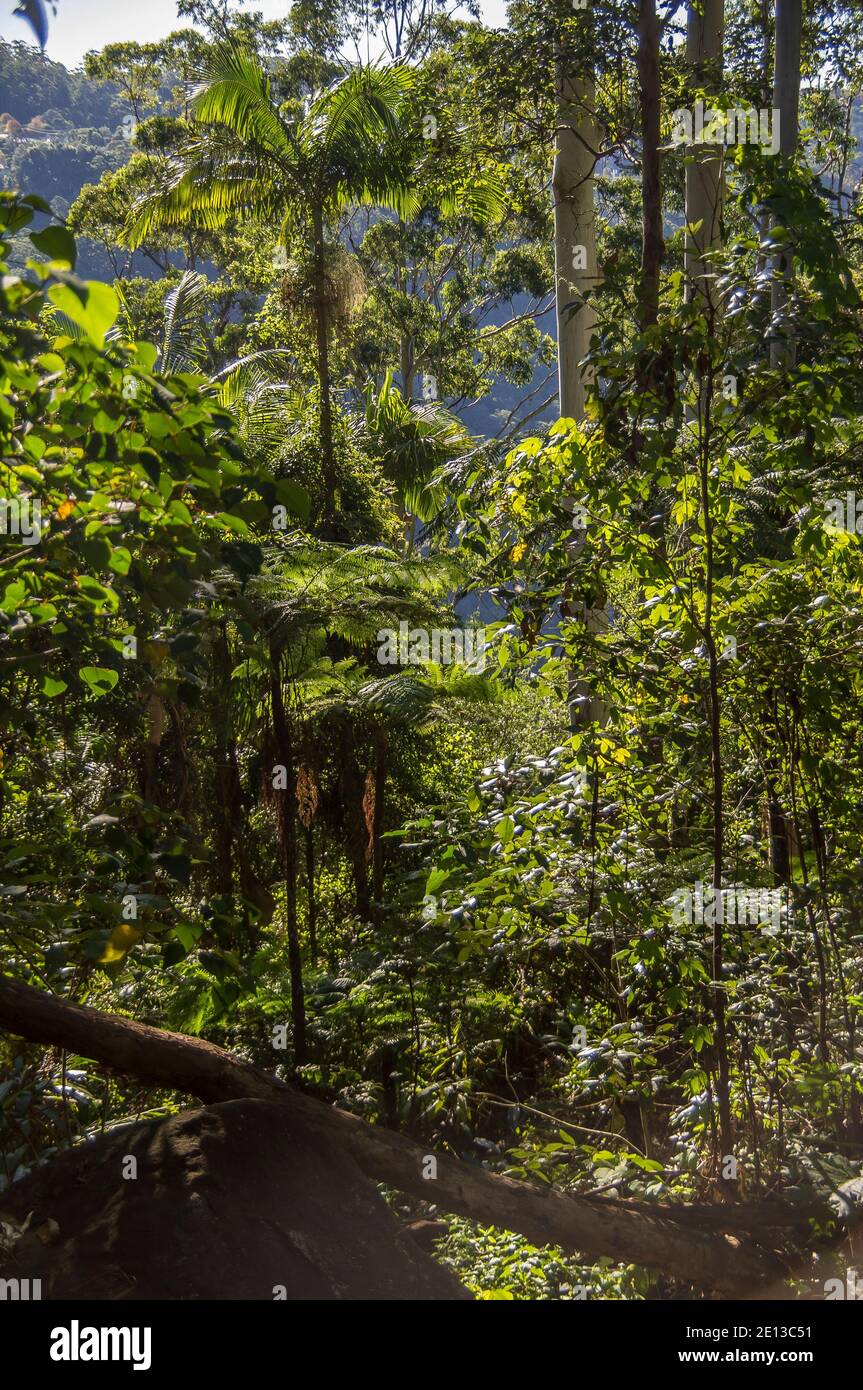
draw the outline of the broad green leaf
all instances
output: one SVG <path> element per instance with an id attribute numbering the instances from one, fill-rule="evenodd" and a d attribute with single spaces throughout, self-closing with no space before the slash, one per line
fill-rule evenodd
<path id="1" fill-rule="evenodd" d="M 80 669 L 79 676 L 87 684 L 94 696 L 99 697 L 110 692 L 118 683 L 119 677 L 117 672 L 108 668 L 87 666 Z"/>
<path id="2" fill-rule="evenodd" d="M 72 321 L 80 327 L 98 348 L 103 349 L 107 332 L 116 321 L 120 306 L 117 294 L 110 286 L 90 281 L 84 284 L 81 294 L 68 284 L 56 284 L 49 289 L 48 296 L 52 303 Z"/>
<path id="3" fill-rule="evenodd" d="M 36 249 L 53 261 L 64 261 L 74 270 L 77 255 L 75 238 L 67 228 L 57 225 L 51 225 L 40 231 L 30 233 L 29 238 Z"/>

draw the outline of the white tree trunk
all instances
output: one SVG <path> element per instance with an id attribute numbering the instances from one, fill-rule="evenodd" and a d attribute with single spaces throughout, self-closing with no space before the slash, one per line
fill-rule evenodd
<path id="1" fill-rule="evenodd" d="M 712 288 L 711 269 L 707 254 L 721 245 L 722 183 L 723 150 L 721 146 L 697 142 L 688 148 L 687 153 L 692 156 L 685 173 L 685 213 L 687 229 L 685 252 L 686 294 L 690 301 L 699 300 L 707 307 L 717 309 L 717 298 Z M 701 13 L 690 2 L 687 19 L 686 58 L 693 77 L 693 85 L 718 90 L 722 64 L 724 13 L 723 0 L 702 0 Z"/>
<path id="2" fill-rule="evenodd" d="M 801 49 L 802 0 L 775 0 L 775 52 L 772 120 L 779 123 L 778 149 L 781 155 L 792 156 L 796 149 L 799 130 L 800 59 Z M 784 322 L 786 316 L 792 270 L 792 258 L 788 248 L 780 248 L 774 260 L 771 300 L 773 335 L 770 351 L 771 366 L 793 365 L 795 354 L 794 339 Z"/>
<path id="3" fill-rule="evenodd" d="M 585 415 L 586 390 L 591 375 L 579 365 L 589 349 L 597 315 L 588 298 L 597 284 L 596 237 L 594 202 L 594 175 L 599 145 L 598 129 L 594 115 L 595 90 L 593 76 L 573 77 L 563 72 L 563 62 L 559 56 L 557 79 L 557 124 L 552 182 L 555 234 L 555 283 L 559 378 L 559 400 L 561 416 L 581 421 Z"/>

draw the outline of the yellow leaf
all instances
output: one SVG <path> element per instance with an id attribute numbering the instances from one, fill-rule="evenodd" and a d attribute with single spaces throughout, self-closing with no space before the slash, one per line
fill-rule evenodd
<path id="1" fill-rule="evenodd" d="M 60 505 L 57 511 L 57 515 L 60 520 L 64 520 L 74 511 L 75 505 L 74 501 L 70 500 L 67 500 Z"/>
<path id="2" fill-rule="evenodd" d="M 100 964 L 114 963 L 123 959 L 141 937 L 143 933 L 129 923 L 120 923 L 114 930 L 99 960 Z"/>

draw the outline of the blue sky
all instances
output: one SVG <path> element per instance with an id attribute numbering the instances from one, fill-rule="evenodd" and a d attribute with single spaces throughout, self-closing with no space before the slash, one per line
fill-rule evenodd
<path id="1" fill-rule="evenodd" d="M 50 31 L 47 49 L 48 56 L 71 67 L 79 63 L 85 52 L 121 40 L 154 41 L 181 26 L 177 18 L 174 0 L 121 0 L 120 4 L 106 0 L 57 0 L 58 16 L 50 16 Z M 20 18 L 12 15 L 17 0 L 0 0 L 0 38 L 33 41 L 29 26 Z M 266 18 L 282 18 L 290 7 L 289 0 L 249 0 L 249 8 L 262 11 Z M 483 16 L 488 24 L 503 25 L 505 16 L 505 0 L 480 0 Z"/>

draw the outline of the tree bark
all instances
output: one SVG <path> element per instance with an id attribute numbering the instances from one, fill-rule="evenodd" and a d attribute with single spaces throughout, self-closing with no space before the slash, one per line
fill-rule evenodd
<path id="1" fill-rule="evenodd" d="M 721 904 L 724 857 L 724 774 L 721 743 L 721 702 L 719 662 L 713 625 L 713 604 L 716 569 L 714 538 L 715 524 L 710 505 L 711 432 L 713 381 L 712 372 L 708 369 L 704 394 L 704 415 L 699 433 L 699 474 L 702 516 L 705 536 L 705 584 L 704 639 L 709 661 L 709 706 L 712 794 L 712 884 L 715 904 Z M 724 1160 L 734 1157 L 734 1134 L 731 1108 L 726 987 L 723 978 L 724 924 L 722 911 L 715 906 L 711 950 L 711 1001 L 714 1020 L 713 1056 L 715 1062 L 717 1107 L 719 1119 L 720 1163 L 721 1180 L 729 1191 L 736 1191 L 736 1181 L 724 1177 Z"/>
<path id="2" fill-rule="evenodd" d="M 375 760 L 374 779 L 375 793 L 372 835 L 372 898 L 378 907 L 382 904 L 384 893 L 384 847 L 383 834 L 387 768 L 387 735 L 384 729 L 375 734 Z"/>
<path id="3" fill-rule="evenodd" d="M 159 794 L 158 764 L 162 740 L 168 720 L 164 702 L 160 694 L 153 690 L 149 697 L 146 708 L 147 728 L 147 738 L 143 750 L 142 796 L 144 801 L 158 804 Z"/>
<path id="4" fill-rule="evenodd" d="M 216 854 L 212 875 L 214 893 L 230 899 L 234 889 L 234 854 L 236 830 L 235 821 L 241 795 L 236 748 L 231 719 L 230 682 L 232 667 L 226 620 L 222 619 L 214 635 L 213 654 L 213 676 L 215 695 L 213 706 L 215 795 L 214 802 L 214 838 Z"/>
<path id="5" fill-rule="evenodd" d="M 555 300 L 558 355 L 559 408 L 562 417 L 580 422 L 585 419 L 587 394 L 593 372 L 579 364 L 589 351 L 597 314 L 590 298 L 599 280 L 596 253 L 596 225 L 594 201 L 595 168 L 599 149 L 599 128 L 594 114 L 595 79 L 584 58 L 577 58 L 559 41 L 555 49 L 556 116 L 555 153 L 552 179 L 555 243 Z M 573 730 L 604 716 L 601 703 L 592 699 L 589 682 L 573 670 L 569 688 L 569 722 Z M 582 604 L 574 593 L 564 596 L 563 613 L 587 625 L 600 598 L 589 592 Z M 572 67 L 581 67 L 586 70 L 573 75 Z"/>
<path id="6" fill-rule="evenodd" d="M 315 888 L 315 859 L 314 834 L 312 826 L 308 824 L 305 828 L 305 863 L 308 919 L 309 951 L 313 963 L 317 963 L 318 954 L 317 931 L 317 906 Z"/>
<path id="7" fill-rule="evenodd" d="M 722 147 L 700 141 L 689 147 L 685 175 L 685 216 L 687 231 L 685 249 L 685 274 L 687 299 L 715 311 L 718 305 L 712 285 L 709 254 L 721 245 L 722 180 Z M 694 89 L 703 87 L 709 92 L 718 90 L 721 80 L 723 46 L 724 0 L 702 0 L 701 12 L 690 2 L 687 18 L 686 56 Z"/>
<path id="8" fill-rule="evenodd" d="M 346 717 L 342 723 L 340 738 L 340 769 L 338 785 L 347 850 L 354 880 L 356 914 L 364 921 L 370 920 L 371 901 L 368 866 L 370 837 L 365 815 L 365 783 L 357 757 L 355 731 L 350 718 Z"/>
<path id="9" fill-rule="evenodd" d="M 318 382 L 320 395 L 320 434 L 324 496 L 322 521 L 327 532 L 334 522 L 336 484 L 332 417 L 331 382 L 329 359 L 329 336 L 323 215 L 320 206 L 316 204 L 312 208 L 315 315 Z"/>
<path id="10" fill-rule="evenodd" d="M 789 826 L 779 800 L 777 788 L 780 769 L 778 763 L 771 763 L 767 769 L 766 789 L 767 793 L 767 825 L 769 846 L 769 860 L 775 886 L 787 885 L 790 881 L 790 847 Z"/>
<path id="11" fill-rule="evenodd" d="M 656 1212 L 615 1199 L 576 1196 L 499 1176 L 446 1154 L 435 1154 L 437 1176 L 426 1179 L 429 1155 L 425 1146 L 293 1090 L 279 1080 L 201 1039 L 186 1037 L 63 1000 L 9 977 L 0 977 L 0 1027 L 33 1042 L 61 1047 L 150 1085 L 194 1095 L 207 1104 L 244 1097 L 280 1100 L 307 1125 L 348 1150 L 362 1170 L 372 1178 L 472 1220 L 519 1232 L 538 1245 L 556 1244 L 589 1260 L 605 1257 L 658 1269 L 695 1286 L 739 1297 L 745 1290 L 782 1277 L 785 1264 L 774 1253 L 745 1239 L 723 1234 L 716 1207 L 707 1212 L 706 1230 L 692 1229 L 692 1214 L 687 1208 L 657 1207 Z M 735 1208 L 726 1219 L 731 1229 L 740 1229 L 740 1210 Z"/>
<path id="12" fill-rule="evenodd" d="M 773 26 L 771 13 L 770 0 L 759 0 L 758 20 L 761 33 L 760 69 L 761 103 L 765 108 L 772 102 L 772 88 L 773 84 L 772 63 Z M 770 215 L 763 209 L 759 214 L 759 248 L 756 260 L 756 275 L 762 275 L 767 264 L 767 256 L 764 249 L 770 229 Z"/>
<path id="13" fill-rule="evenodd" d="M 558 49 L 556 60 L 556 136 L 552 184 L 555 237 L 555 286 L 560 416 L 580 420 L 584 419 L 586 396 L 591 374 L 578 365 L 589 350 L 597 315 L 589 298 L 597 283 L 596 236 L 594 201 L 594 174 L 599 142 L 598 128 L 593 112 L 595 97 L 593 75 L 572 76 L 567 70 L 568 58 Z"/>
<path id="14" fill-rule="evenodd" d="M 403 399 L 408 403 L 412 402 L 414 391 L 414 350 L 413 339 L 406 333 L 402 333 L 400 343 L 400 373 Z"/>
<path id="15" fill-rule="evenodd" d="M 642 250 L 639 295 L 639 326 L 643 330 L 658 321 L 660 272 L 664 246 L 661 190 L 660 121 L 660 32 L 655 0 L 639 0 L 639 21 L 638 72 L 640 93 L 642 136 Z"/>
<path id="16" fill-rule="evenodd" d="M 796 150 L 798 138 L 802 12 L 802 0 L 776 0 L 775 15 L 776 20 L 773 107 L 772 119 L 779 122 L 779 154 L 790 158 Z M 770 353 L 771 367 L 793 366 L 796 354 L 794 337 L 785 323 L 793 265 L 790 248 L 783 246 L 775 253 L 771 291 L 771 308 L 772 320 Z"/>
<path id="17" fill-rule="evenodd" d="M 271 702 L 274 732 L 279 757 L 286 770 L 286 785 L 282 793 L 279 822 L 285 863 L 286 917 L 292 1010 L 294 1060 L 296 1065 L 302 1065 L 307 1060 L 305 1005 L 301 955 L 297 922 L 297 847 L 296 824 L 296 780 L 292 737 L 283 701 L 279 658 L 274 652 L 271 657 Z"/>

